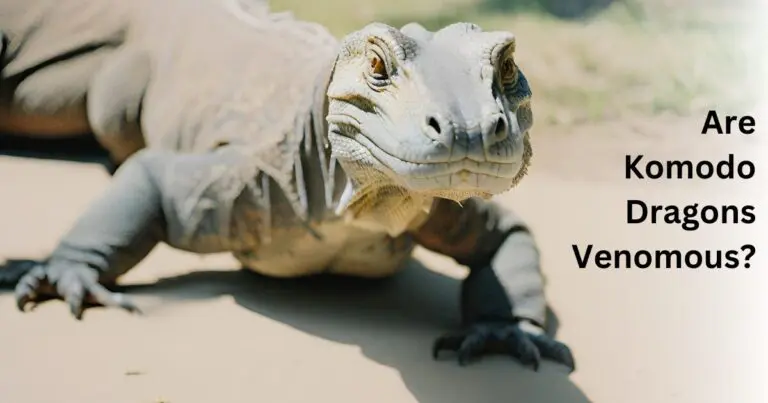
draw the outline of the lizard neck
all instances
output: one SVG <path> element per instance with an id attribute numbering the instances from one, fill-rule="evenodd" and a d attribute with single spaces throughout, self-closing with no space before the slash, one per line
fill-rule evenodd
<path id="1" fill-rule="evenodd" d="M 328 167 L 328 180 L 324 180 L 326 200 L 326 214 L 343 218 L 348 224 L 379 232 L 385 232 L 394 237 L 409 229 L 417 227 L 423 222 L 432 206 L 434 199 L 411 191 L 401 186 L 396 186 L 388 176 L 381 172 L 368 170 L 364 172 L 356 167 L 354 163 L 346 164 L 337 160 L 329 138 L 329 126 L 326 119 L 329 107 L 328 89 L 333 79 L 336 60 L 335 57 L 317 80 L 311 120 L 319 123 L 313 126 L 315 131 L 311 137 L 322 146 L 318 155 L 321 164 Z M 355 172 L 363 174 L 355 176 Z"/>

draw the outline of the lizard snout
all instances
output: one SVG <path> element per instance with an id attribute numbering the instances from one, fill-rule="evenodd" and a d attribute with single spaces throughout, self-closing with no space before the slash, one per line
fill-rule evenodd
<path id="1" fill-rule="evenodd" d="M 509 124 L 503 113 L 493 113 L 475 121 L 459 124 L 447 119 L 442 114 L 427 114 L 423 127 L 424 135 L 452 150 L 458 145 L 464 150 L 455 150 L 462 154 L 466 154 L 471 158 L 475 153 L 483 159 L 485 151 L 509 138 Z"/>

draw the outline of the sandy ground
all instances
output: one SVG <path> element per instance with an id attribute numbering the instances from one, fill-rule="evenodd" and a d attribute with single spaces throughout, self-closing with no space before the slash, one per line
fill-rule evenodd
<path id="1" fill-rule="evenodd" d="M 15 310 L 11 293 L 0 291 L 0 403 L 53 403 L 370 402 L 650 403 L 755 403 L 768 401 L 765 377 L 768 372 L 768 326 L 764 322 L 766 277 L 761 238 L 764 173 L 747 183 L 630 182 L 622 179 L 625 153 L 644 153 L 650 158 L 698 158 L 701 154 L 721 158 L 734 151 L 739 158 L 756 157 L 765 141 L 736 139 L 705 141 L 698 134 L 700 121 L 658 120 L 605 124 L 565 133 L 549 133 L 536 140 L 536 161 L 529 178 L 516 190 L 500 198 L 529 220 L 541 245 L 551 304 L 559 323 L 558 338 L 569 344 L 575 353 L 579 370 L 569 376 L 555 364 L 546 364 L 537 374 L 504 357 L 490 358 L 464 369 L 450 361 L 432 361 L 429 350 L 434 337 L 457 322 L 457 292 L 462 271 L 447 259 L 420 250 L 412 267 L 390 281 L 358 288 L 347 282 L 299 282 L 269 281 L 237 271 L 227 256 L 198 257 L 161 247 L 124 279 L 146 315 L 136 317 L 116 310 L 90 309 L 81 323 L 71 318 L 63 302 L 49 302 L 24 315 Z M 0 156 L 0 259 L 43 257 L 85 208 L 108 185 L 108 177 L 98 165 Z M 597 248 L 737 249 L 748 241 L 759 247 L 749 270 L 623 270 L 579 269 L 570 246 L 592 244 Z M 626 225 L 625 201 L 638 197 L 652 203 L 757 204 L 757 225 L 710 226 L 688 233 L 673 225 Z"/>

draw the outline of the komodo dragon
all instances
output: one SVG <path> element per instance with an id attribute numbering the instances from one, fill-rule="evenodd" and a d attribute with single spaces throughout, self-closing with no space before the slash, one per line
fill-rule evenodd
<path id="1" fill-rule="evenodd" d="M 486 32 L 471 23 L 455 23 L 433 33 L 413 22 L 400 29 L 374 22 L 338 41 L 324 27 L 259 7 L 247 11 L 241 0 L 97 0 L 5 0 L 0 3 L 0 30 L 3 35 L 1 130 L 29 133 L 68 134 L 91 130 L 119 166 L 105 193 L 83 214 L 47 260 L 31 267 L 16 284 L 16 299 L 20 309 L 46 295 L 63 298 L 79 320 L 87 303 L 138 311 L 128 297 L 107 288 L 161 243 L 200 254 L 231 252 L 245 267 L 266 275 L 286 278 L 324 273 L 374 278 L 388 276 L 401 269 L 417 244 L 448 256 L 470 269 L 461 289 L 462 330 L 436 338 L 432 354 L 452 350 L 462 365 L 491 352 L 506 354 L 535 369 L 544 358 L 575 368 L 570 348 L 544 333 L 546 303 L 538 251 L 531 234 L 518 216 L 489 199 L 514 187 L 526 173 L 532 153 L 528 135 L 532 124 L 529 84 L 514 60 L 515 36 L 504 31 Z"/>

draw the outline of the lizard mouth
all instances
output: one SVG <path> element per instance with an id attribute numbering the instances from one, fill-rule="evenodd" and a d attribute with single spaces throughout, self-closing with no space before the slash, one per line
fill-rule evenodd
<path id="1" fill-rule="evenodd" d="M 386 168 L 392 180 L 406 187 L 416 191 L 434 192 L 444 190 L 462 190 L 480 194 L 490 193 L 495 194 L 508 190 L 517 178 L 524 164 L 522 158 L 506 162 L 477 161 L 467 157 L 451 161 L 429 162 L 420 162 L 410 161 L 396 156 L 386 151 L 362 134 L 358 134 L 353 137 L 337 133 L 333 133 L 339 140 L 343 139 L 346 144 L 346 153 L 349 157 L 362 151 L 374 158 L 380 166 Z"/>

